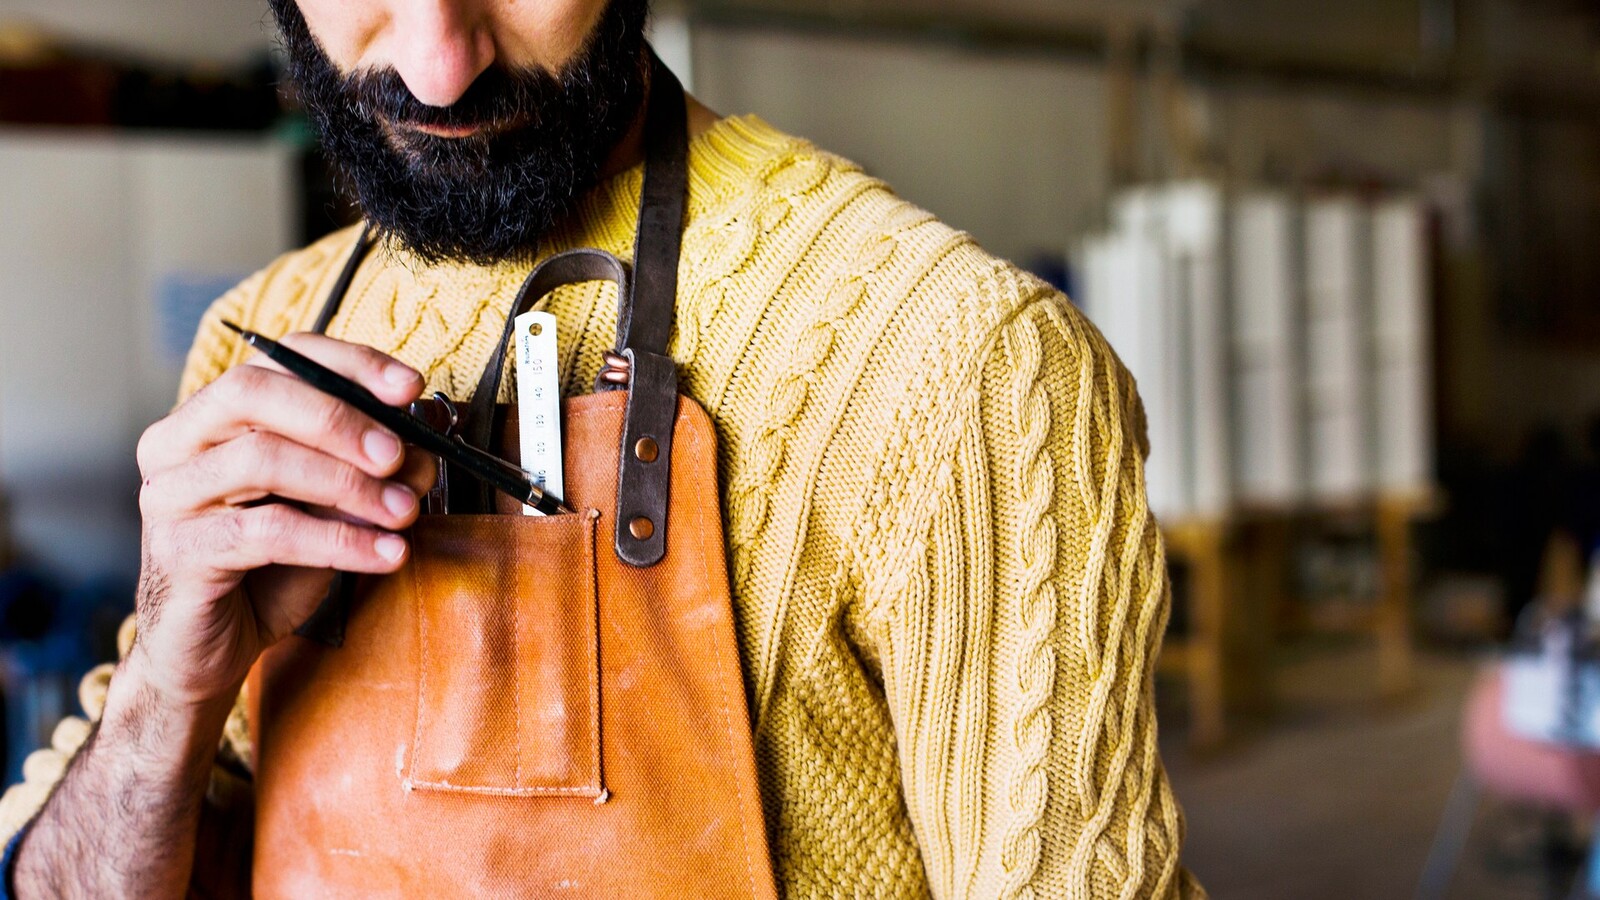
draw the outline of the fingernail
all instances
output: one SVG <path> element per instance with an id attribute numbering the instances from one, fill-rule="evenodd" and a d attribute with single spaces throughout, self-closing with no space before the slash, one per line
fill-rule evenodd
<path id="1" fill-rule="evenodd" d="M 402 517 L 410 513 L 415 505 L 416 501 L 415 494 L 403 487 L 391 485 L 385 488 L 383 492 L 383 502 L 386 508 L 395 516 Z"/>
<path id="2" fill-rule="evenodd" d="M 375 540 L 375 549 L 380 556 L 391 562 L 399 560 L 406 550 L 406 543 L 403 538 L 396 535 L 383 535 Z"/>
<path id="3" fill-rule="evenodd" d="M 399 363 L 391 363 L 386 368 L 383 374 L 384 379 L 387 383 L 397 386 L 411 384 L 419 378 L 418 373 L 409 367 Z"/>
<path id="4" fill-rule="evenodd" d="M 398 438 L 388 432 L 378 429 L 374 429 L 367 432 L 363 441 L 364 450 L 371 460 L 381 465 L 387 465 L 393 462 L 400 456 L 402 448 Z"/>

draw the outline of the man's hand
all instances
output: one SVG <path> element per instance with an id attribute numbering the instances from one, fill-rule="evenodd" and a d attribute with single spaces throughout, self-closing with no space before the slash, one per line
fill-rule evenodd
<path id="1" fill-rule="evenodd" d="M 423 452 L 406 453 L 397 437 L 357 410 L 311 387 L 261 357 L 226 373 L 146 431 L 139 445 L 143 547 L 135 645 L 113 678 L 102 721 L 38 817 L 17 858 L 14 879 L 18 896 L 183 896 L 188 887 L 200 808 L 220 735 L 240 686 L 257 656 L 309 617 L 327 591 L 334 570 L 386 574 L 402 566 L 409 548 L 395 532 L 416 520 L 419 494 L 430 488 L 436 465 Z M 365 386 L 385 402 L 401 406 L 419 397 L 424 385 L 420 374 L 376 350 L 303 333 L 283 343 Z"/>
<path id="2" fill-rule="evenodd" d="M 415 520 L 418 494 L 430 487 L 435 465 L 422 452 L 405 454 L 397 437 L 354 408 L 315 389 L 259 356 L 229 371 L 143 435 L 137 454 L 142 475 L 143 557 L 134 654 L 143 654 L 154 688 L 173 701 L 197 703 L 232 697 L 259 653 L 306 621 L 326 592 L 334 570 L 387 574 L 401 566 L 407 551 L 405 540 L 392 532 Z M 385 402 L 400 406 L 418 398 L 424 385 L 418 373 L 374 349 L 302 333 L 285 339 L 284 344 L 363 385 Z"/>

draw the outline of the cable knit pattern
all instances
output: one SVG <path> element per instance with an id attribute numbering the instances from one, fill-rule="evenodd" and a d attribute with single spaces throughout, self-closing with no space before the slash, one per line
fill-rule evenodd
<path id="1" fill-rule="evenodd" d="M 1018 330 L 1006 334 L 1005 351 L 1015 377 L 1010 391 L 1011 413 L 1021 433 L 1016 480 L 1023 489 L 1018 554 L 1023 561 L 1022 612 L 1014 686 L 1019 693 L 1017 717 L 1008 729 L 1018 748 L 1018 763 L 1011 773 L 1008 795 L 1011 815 L 1002 843 L 1002 863 L 1005 875 L 1002 898 L 1033 898 L 1032 879 L 1038 868 L 1041 852 L 1040 828 L 1043 823 L 1048 789 L 1047 759 L 1053 729 L 1049 703 L 1055 684 L 1056 660 L 1049 638 L 1057 623 L 1056 587 L 1052 581 L 1056 564 L 1056 529 L 1052 516 L 1055 482 L 1054 466 L 1045 449 L 1051 429 L 1051 411 L 1046 389 L 1040 382 L 1042 350 L 1037 329 L 1024 317 Z"/>
<path id="2" fill-rule="evenodd" d="M 778 881 L 786 898 L 1011 898 L 1196 896 L 1200 892 L 1178 863 L 1183 824 L 1157 754 L 1150 678 L 1169 604 L 1160 537 L 1144 503 L 1143 420 L 1131 379 L 1097 333 L 1057 293 L 906 202 L 853 165 L 747 117 L 726 119 L 693 141 L 677 321 L 668 349 L 680 364 L 682 386 L 716 421 L 730 576 L 764 805 Z M 429 387 L 466 400 L 490 354 L 527 265 L 425 265 L 383 246 L 360 269 L 329 334 L 391 352 L 426 374 Z M 179 393 L 187 398 L 248 354 L 219 323 L 223 316 L 272 335 L 309 328 L 356 237 L 349 229 L 278 261 L 219 300 L 202 320 Z M 557 318 L 564 390 L 586 391 L 615 335 L 617 298 L 610 285 L 575 285 L 555 291 L 544 304 Z M 544 253 L 591 245 L 626 257 L 631 251 L 641 173 L 636 167 L 597 186 L 545 243 Z M 0 838 L 31 817 L 90 730 L 88 720 L 70 719 L 0 804 Z M 249 766 L 250 738 L 242 701 L 223 738 L 231 767 Z M 86 679 L 84 706 L 97 717 L 110 668 Z"/>
<path id="3" fill-rule="evenodd" d="M 794 424 L 803 411 L 817 377 L 835 343 L 834 335 L 848 325 L 846 320 L 867 291 L 871 279 L 892 258 L 897 246 L 895 231 L 925 217 L 913 209 L 887 224 L 888 232 L 871 231 L 840 267 L 841 271 L 794 342 L 794 351 L 765 395 L 769 398 L 754 440 L 743 447 L 727 497 L 734 590 L 746 592 L 756 544 L 761 535 Z M 780 604 L 773 606 L 772 619 L 765 624 L 763 645 L 749 664 L 768 677 L 757 679 L 769 685 L 781 636 L 785 607 Z M 758 697 L 755 719 L 764 719 L 768 694 Z"/>

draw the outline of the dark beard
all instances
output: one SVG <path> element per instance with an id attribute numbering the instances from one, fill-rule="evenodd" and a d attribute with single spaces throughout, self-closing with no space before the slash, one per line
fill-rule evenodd
<path id="1" fill-rule="evenodd" d="M 295 0 L 269 0 L 288 58 L 288 74 L 326 152 L 369 221 L 427 263 L 456 259 L 485 264 L 532 257 L 541 239 L 597 180 L 602 165 L 632 124 L 644 98 L 647 60 L 644 30 L 650 0 L 611 0 L 582 52 L 556 77 L 536 67 L 515 71 L 492 65 L 451 107 L 429 107 L 416 100 L 393 68 L 342 75 L 310 32 Z M 483 130 L 466 138 L 440 138 L 396 125 L 483 126 Z"/>

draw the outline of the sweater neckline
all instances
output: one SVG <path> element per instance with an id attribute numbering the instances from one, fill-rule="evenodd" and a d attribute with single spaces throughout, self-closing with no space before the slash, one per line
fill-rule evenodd
<path id="1" fill-rule="evenodd" d="M 725 116 L 691 141 L 691 169 L 699 168 L 703 177 L 713 178 L 747 170 L 751 166 L 792 145 L 794 139 L 775 128 L 755 114 Z"/>
<path id="2" fill-rule="evenodd" d="M 690 140 L 688 160 L 692 211 L 695 199 L 718 194 L 724 188 L 772 157 L 792 148 L 796 139 L 782 132 L 754 114 L 723 116 Z M 593 223 L 595 214 L 604 214 L 605 209 L 628 212 L 629 218 L 637 213 L 637 196 L 643 177 L 643 163 L 639 162 L 598 182 L 574 211 L 579 218 Z"/>

